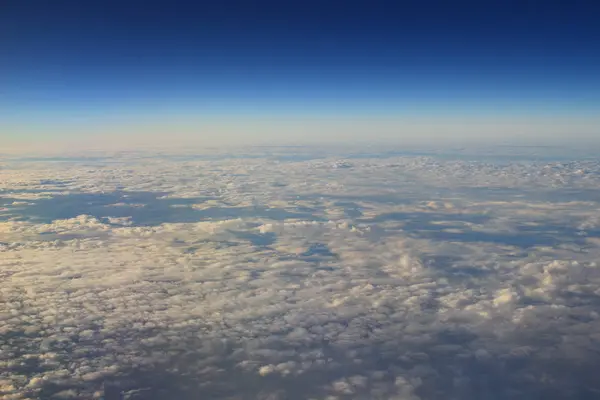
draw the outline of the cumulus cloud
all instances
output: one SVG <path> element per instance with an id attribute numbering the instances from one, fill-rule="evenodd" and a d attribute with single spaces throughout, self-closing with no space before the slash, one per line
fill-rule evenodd
<path id="1" fill-rule="evenodd" d="M 307 160 L 288 162 L 258 157 L 242 159 L 187 157 L 109 158 L 105 164 L 29 162 L 0 170 L 2 213 L 0 219 L 0 397 L 8 399 L 46 398 L 215 399 L 366 399 L 575 398 L 599 392 L 595 376 L 600 339 L 600 232 L 596 229 L 597 203 L 586 190 L 598 187 L 598 166 L 592 163 L 544 164 L 490 164 L 416 157 Z"/>

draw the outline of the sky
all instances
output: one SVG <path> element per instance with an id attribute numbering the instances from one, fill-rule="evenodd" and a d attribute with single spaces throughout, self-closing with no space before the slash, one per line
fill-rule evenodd
<path id="1" fill-rule="evenodd" d="M 256 1 L 193 2 L 189 1 L 71 1 L 4 0 L 0 10 L 0 134 L 4 143 L 23 146 L 58 144 L 65 146 L 91 144 L 188 143 L 207 144 L 395 141 L 401 143 L 526 141 L 530 143 L 600 141 L 600 24 L 600 7 L 589 1 L 488 1 L 484 2 L 382 1 Z"/>

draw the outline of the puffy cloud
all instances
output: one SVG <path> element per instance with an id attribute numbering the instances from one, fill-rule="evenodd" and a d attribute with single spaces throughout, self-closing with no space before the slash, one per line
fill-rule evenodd
<path id="1" fill-rule="evenodd" d="M 116 393 L 125 398 L 405 399 L 470 398 L 574 398 L 600 390 L 593 373 L 598 362 L 600 287 L 600 234 L 593 223 L 598 207 L 585 190 L 598 187 L 598 167 L 592 163 L 496 165 L 425 158 L 354 159 L 350 165 L 330 160 L 287 162 L 258 158 L 237 159 L 158 158 L 116 159 L 103 165 L 28 163 L 0 171 L 3 212 L 0 227 L 0 397 L 10 399 L 43 398 L 99 398 Z M 57 199 L 70 199 L 66 210 L 44 209 L 61 206 Z"/>

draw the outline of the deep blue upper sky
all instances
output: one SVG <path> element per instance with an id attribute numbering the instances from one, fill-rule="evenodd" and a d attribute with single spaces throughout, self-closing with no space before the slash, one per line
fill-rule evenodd
<path id="1" fill-rule="evenodd" d="M 59 116 L 83 109 L 89 112 L 125 112 L 138 113 L 165 108 L 187 112 L 243 107 L 278 107 L 315 112 L 354 105 L 373 110 L 415 105 L 440 109 L 460 105 L 517 112 L 527 107 L 531 112 L 542 109 L 596 112 L 600 103 L 600 7 L 593 0 L 543 1 L 513 0 L 465 2 L 455 1 L 275 1 L 29 0 L 4 0 L 0 6 L 0 100 L 3 118 L 16 119 L 44 114 Z"/>

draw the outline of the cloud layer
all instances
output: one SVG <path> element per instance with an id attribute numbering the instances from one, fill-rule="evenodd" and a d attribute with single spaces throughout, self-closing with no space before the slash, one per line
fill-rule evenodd
<path id="1" fill-rule="evenodd" d="M 594 371 L 600 360 L 600 215 L 598 211 L 600 168 L 595 162 L 486 163 L 415 157 L 291 160 L 260 154 L 241 158 L 145 156 L 136 158 L 112 156 L 96 160 L 14 160 L 4 163 L 0 178 L 0 394 L 5 399 L 49 398 L 66 399 L 117 398 L 140 399 L 433 399 L 594 398 L 600 391 Z"/>

